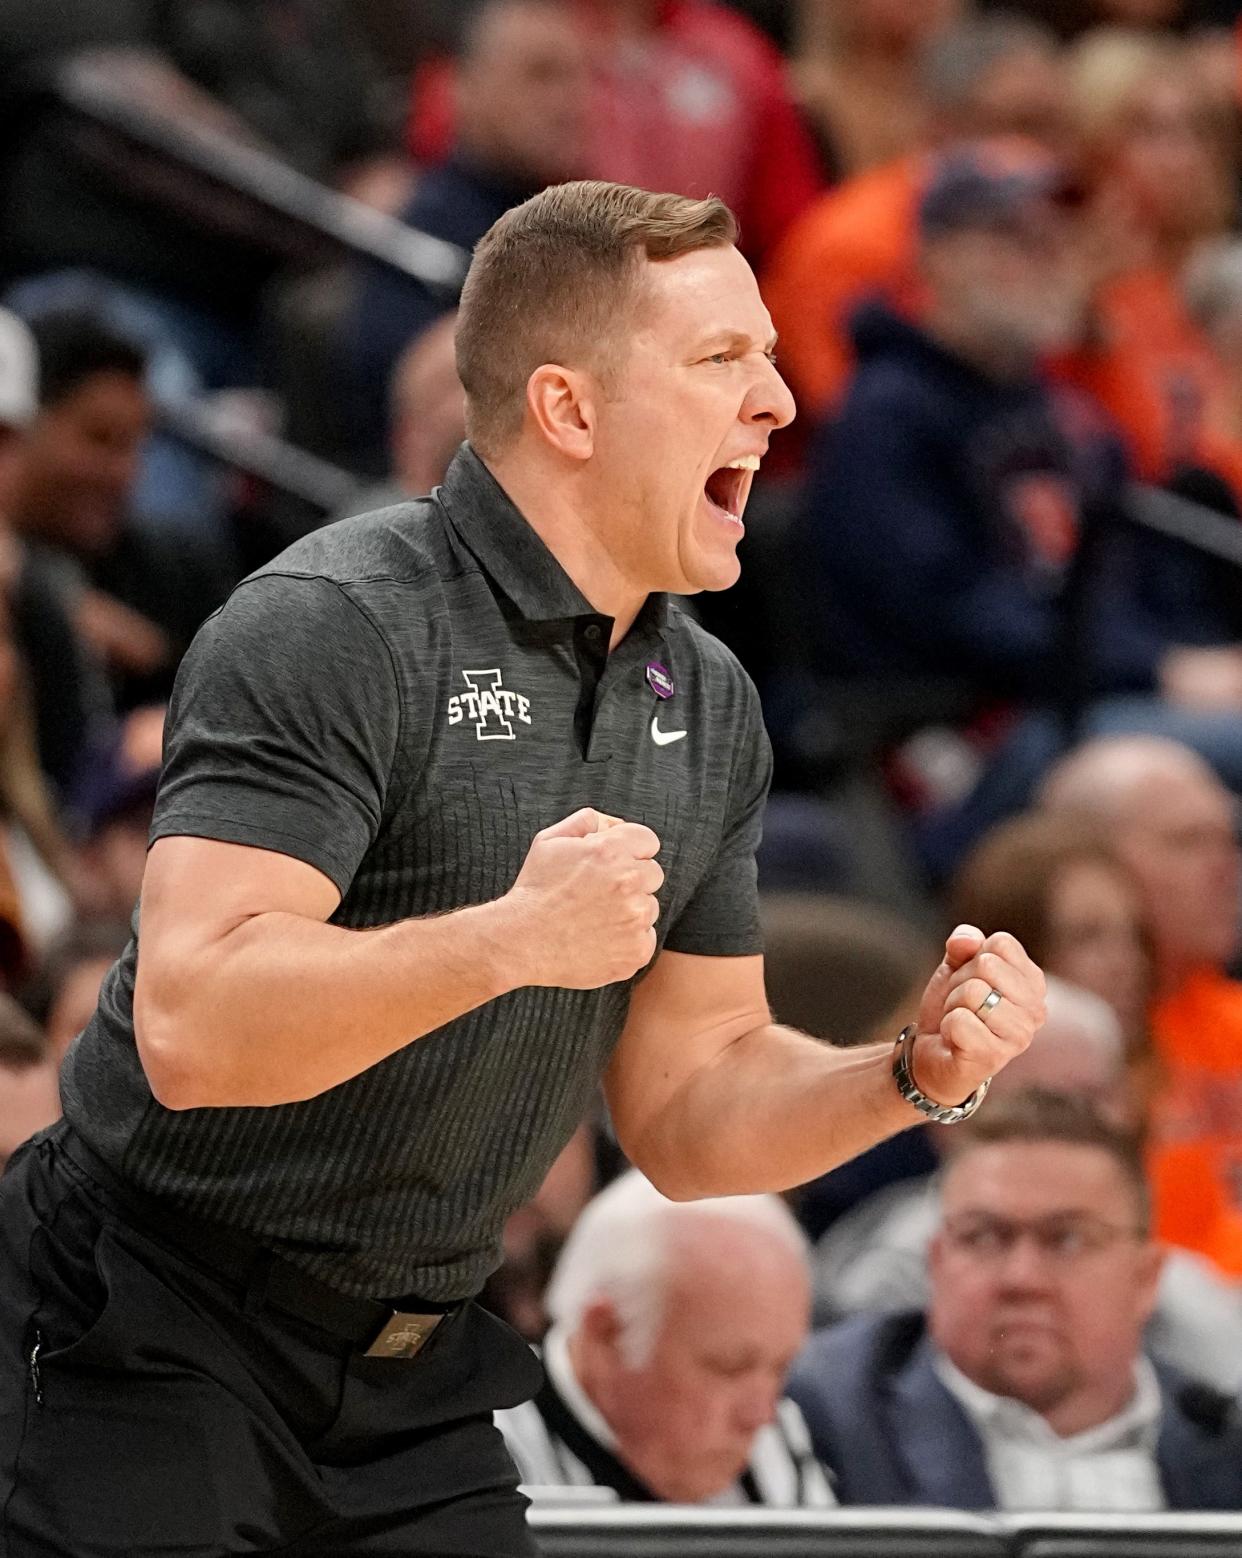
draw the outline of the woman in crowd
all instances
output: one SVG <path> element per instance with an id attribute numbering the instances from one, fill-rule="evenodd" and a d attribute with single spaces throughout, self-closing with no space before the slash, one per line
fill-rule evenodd
<path id="1" fill-rule="evenodd" d="M 1138 1111 L 1154 1083 L 1146 1014 L 1151 991 L 1151 969 L 1137 893 L 1124 867 L 1105 841 L 1084 823 L 1029 813 L 1002 824 L 989 832 L 962 864 L 949 892 L 948 909 L 954 923 L 1010 926 L 1047 972 L 1104 998 L 1115 1011 L 1124 1031 Z"/>

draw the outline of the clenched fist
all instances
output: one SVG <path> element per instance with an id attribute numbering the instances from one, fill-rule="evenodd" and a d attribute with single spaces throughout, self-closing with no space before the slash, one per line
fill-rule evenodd
<path id="1" fill-rule="evenodd" d="M 985 1079 L 995 1074 L 1027 1047 L 1045 1019 L 1045 978 L 1014 936 L 1001 932 L 987 936 L 972 926 L 960 926 L 947 941 L 945 959 L 930 980 L 920 1006 L 912 1063 L 916 1086 L 939 1104 L 955 1105 L 965 1101 Z M 1001 999 L 984 1007 L 993 990 Z"/>
<path id="2" fill-rule="evenodd" d="M 513 938 L 522 971 L 522 984 L 591 989 L 630 978 L 649 962 L 656 949 L 655 925 L 659 911 L 656 895 L 665 877 L 654 858 L 661 846 L 656 834 L 643 825 L 622 821 L 585 808 L 536 835 L 513 887 L 502 901 L 513 916 Z"/>

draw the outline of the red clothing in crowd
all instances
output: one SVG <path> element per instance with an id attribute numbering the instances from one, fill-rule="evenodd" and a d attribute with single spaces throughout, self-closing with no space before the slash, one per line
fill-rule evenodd
<path id="1" fill-rule="evenodd" d="M 663 0 L 650 33 L 615 39 L 602 34 L 602 14 L 586 2 L 579 9 L 597 42 L 591 142 L 584 150 L 584 175 L 697 197 L 716 193 L 730 205 L 741 223 L 743 251 L 755 262 L 768 254 L 794 218 L 810 203 L 825 183 L 813 141 L 789 93 L 782 55 L 746 18 L 711 0 Z M 417 162 L 441 161 L 453 137 L 449 65 L 433 61 L 416 76 L 410 126 L 410 149 Z"/>

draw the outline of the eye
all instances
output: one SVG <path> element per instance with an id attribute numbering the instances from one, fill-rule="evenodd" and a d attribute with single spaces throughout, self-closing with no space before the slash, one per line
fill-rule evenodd
<path id="1" fill-rule="evenodd" d="M 710 354 L 710 356 L 704 360 L 715 365 L 726 365 L 733 360 L 731 353 L 725 352 Z"/>
<path id="2" fill-rule="evenodd" d="M 1094 1247 L 1090 1229 L 1074 1224 L 1050 1227 L 1045 1234 L 1045 1243 L 1050 1253 L 1063 1259 L 1075 1259 Z"/>
<path id="3" fill-rule="evenodd" d="M 741 1377 L 747 1373 L 752 1366 L 751 1360 L 744 1357 L 707 1356 L 700 1361 L 707 1372 L 724 1379 L 733 1379 Z"/>

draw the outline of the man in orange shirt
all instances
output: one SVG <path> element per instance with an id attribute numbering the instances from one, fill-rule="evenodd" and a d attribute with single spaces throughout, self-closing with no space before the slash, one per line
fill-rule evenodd
<path id="1" fill-rule="evenodd" d="M 853 364 L 847 325 L 858 303 L 879 292 L 889 302 L 917 309 L 918 290 L 914 279 L 918 204 L 924 179 L 924 156 L 920 153 L 869 171 L 817 199 L 791 227 L 761 278 L 761 289 L 781 338 L 781 368 L 796 394 L 803 415 L 820 416 L 836 404 Z M 925 87 L 933 116 L 933 143 L 1016 134 L 1056 147 L 1065 138 L 1068 104 L 1054 39 L 1042 29 L 1018 18 L 994 17 L 960 24 L 930 44 L 924 67 Z"/>
<path id="2" fill-rule="evenodd" d="M 1109 737 L 1088 742 L 1064 758 L 1046 777 L 1040 803 L 1050 812 L 1088 814 L 1105 824 L 1143 894 L 1155 965 L 1157 995 L 1151 1011 L 1152 1034 L 1161 1070 L 1152 1106 L 1150 1157 L 1158 1236 L 1201 1252 L 1234 1276 L 1242 1276 L 1242 986 L 1224 971 L 1239 949 L 1239 888 L 1242 857 L 1236 833 L 1236 800 L 1204 761 L 1183 745 L 1155 737 Z"/>

